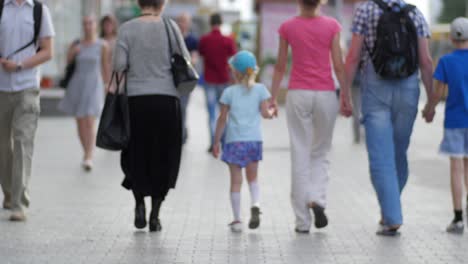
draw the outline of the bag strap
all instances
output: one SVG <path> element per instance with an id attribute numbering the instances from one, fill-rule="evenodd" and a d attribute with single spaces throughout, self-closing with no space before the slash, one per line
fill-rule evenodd
<path id="1" fill-rule="evenodd" d="M 373 0 L 371 1 L 378 5 L 380 9 L 381 9 L 385 12 L 391 11 L 391 6 L 386 3 L 382 0 Z"/>
<path id="2" fill-rule="evenodd" d="M 115 72 L 115 76 L 117 88 L 116 90 L 117 94 L 120 90 L 121 85 L 123 80 L 125 79 L 125 82 L 123 90 L 124 94 L 127 94 L 127 69 L 119 74 L 118 72 Z M 120 74 L 120 78 L 119 76 Z"/>
<path id="3" fill-rule="evenodd" d="M 409 4 L 405 5 L 402 9 L 402 12 L 409 16 L 409 14 L 415 10 L 416 8 L 416 6 Z"/>
<path id="4" fill-rule="evenodd" d="M 166 18 L 163 18 L 164 26 L 165 24 L 165 30 L 167 35 L 169 46 L 169 50 L 172 57 L 173 51 L 173 50 L 171 34 L 169 27 L 168 22 Z"/>
<path id="5" fill-rule="evenodd" d="M 4 0 L 0 0 L 0 23 L 1 21 L 1 20 L 3 12 L 4 4 Z"/>
<path id="6" fill-rule="evenodd" d="M 34 35 L 32 40 L 17 50 L 6 57 L 8 59 L 26 49 L 32 45 L 34 45 L 37 43 L 39 35 L 42 22 L 42 16 L 43 8 L 42 3 L 39 2 L 35 0 L 34 3 L 33 11 L 34 25 Z M 1 6 L 3 10 L 3 5 L 1 5 Z"/>
<path id="7" fill-rule="evenodd" d="M 34 0 L 33 16 L 34 18 L 34 36 L 33 43 L 37 43 L 39 36 L 42 23 L 43 10 L 43 6 L 41 2 Z"/>
<path id="8" fill-rule="evenodd" d="M 170 20 L 171 19 L 164 18 L 164 22 L 166 27 L 166 31 L 168 35 L 170 47 L 171 54 L 173 54 L 172 41 L 171 35 L 172 37 L 173 35 L 176 40 L 177 46 L 181 55 L 183 55 L 181 42 L 180 41 Z"/>

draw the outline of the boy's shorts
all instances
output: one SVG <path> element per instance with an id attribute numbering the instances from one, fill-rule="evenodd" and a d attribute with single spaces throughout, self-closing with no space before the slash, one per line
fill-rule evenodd
<path id="1" fill-rule="evenodd" d="M 450 129 L 446 128 L 444 131 L 444 136 L 442 142 L 440 146 L 440 152 L 445 155 L 447 155 L 453 158 L 468 158 L 468 128 L 464 128 Z"/>
<path id="2" fill-rule="evenodd" d="M 221 159 L 228 164 L 232 164 L 240 166 L 241 168 L 245 168 L 249 164 L 253 162 L 257 162 L 262 160 L 262 153 L 263 151 L 262 142 L 233 142 L 224 145 L 223 149 L 223 153 Z"/>

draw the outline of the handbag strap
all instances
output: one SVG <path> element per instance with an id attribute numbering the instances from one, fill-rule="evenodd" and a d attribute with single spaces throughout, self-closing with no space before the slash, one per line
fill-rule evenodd
<path id="1" fill-rule="evenodd" d="M 169 43 L 169 47 L 171 55 L 175 53 L 174 52 L 172 44 L 172 37 L 173 35 L 176 40 L 177 46 L 179 50 L 179 53 L 182 54 L 182 47 L 180 41 L 170 20 L 171 19 L 163 18 L 168 39 Z"/>
<path id="2" fill-rule="evenodd" d="M 168 40 L 169 50 L 172 57 L 173 52 L 172 41 L 172 40 L 169 28 L 168 23 L 166 18 L 163 18 L 164 26 L 165 24 L 165 29 Z"/>
<path id="3" fill-rule="evenodd" d="M 122 82 L 126 77 L 127 71 L 122 72 L 119 77 L 119 72 L 115 71 L 113 71 L 111 77 L 109 84 L 108 89 L 109 90 L 115 78 L 116 88 L 116 94 L 118 94 L 119 93 Z M 124 90 L 124 94 L 127 94 L 127 84 L 125 80 Z"/>

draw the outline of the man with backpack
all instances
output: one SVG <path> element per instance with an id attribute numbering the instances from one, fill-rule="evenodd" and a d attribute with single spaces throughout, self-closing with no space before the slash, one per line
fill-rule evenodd
<path id="1" fill-rule="evenodd" d="M 40 111 L 39 98 L 39 73 L 37 67 L 52 58 L 53 50 L 52 37 L 55 35 L 49 10 L 46 6 L 35 0 L 0 0 L 0 181 L 4 196 L 3 208 L 11 210 L 10 221 L 26 221 L 25 209 L 29 206 L 28 184 L 31 174 L 31 167 L 34 144 L 34 139 Z"/>
<path id="2" fill-rule="evenodd" d="M 361 3 L 356 10 L 352 28 L 353 37 L 346 63 L 347 80 L 353 80 L 360 62 L 362 66 L 361 77 L 363 123 L 366 130 L 366 139 L 372 183 L 377 194 L 381 210 L 381 218 L 377 235 L 392 236 L 397 235 L 399 229 L 403 223 L 402 211 L 400 198 L 407 181 L 409 173 L 408 168 L 407 154 L 414 123 L 418 113 L 418 105 L 420 92 L 418 71 L 419 71 L 429 99 L 433 90 L 431 77 L 433 70 L 432 59 L 429 50 L 429 42 L 430 34 L 428 25 L 421 12 L 414 6 L 408 4 L 402 0 L 374 0 Z"/>

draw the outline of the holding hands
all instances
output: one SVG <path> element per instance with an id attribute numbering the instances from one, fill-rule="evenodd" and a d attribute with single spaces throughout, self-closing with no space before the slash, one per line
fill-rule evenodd
<path id="1" fill-rule="evenodd" d="M 212 153 L 213 157 L 217 159 L 219 157 L 220 153 L 220 144 L 221 143 L 218 142 L 214 143 L 214 144 L 212 148 Z"/>
<path id="2" fill-rule="evenodd" d="M 353 109 L 349 93 L 349 89 L 345 90 L 340 93 L 340 113 L 344 116 L 348 118 L 353 115 Z"/>
<path id="3" fill-rule="evenodd" d="M 432 123 L 436 113 L 435 109 L 429 102 L 425 107 L 423 111 L 422 110 L 422 115 L 426 122 L 428 123 Z"/>

